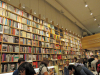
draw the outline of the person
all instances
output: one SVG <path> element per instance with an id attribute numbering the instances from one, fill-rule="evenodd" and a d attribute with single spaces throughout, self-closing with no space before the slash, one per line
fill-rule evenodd
<path id="1" fill-rule="evenodd" d="M 84 66 L 87 68 L 87 58 L 84 58 L 83 61 Z"/>
<path id="2" fill-rule="evenodd" d="M 84 66 L 82 57 L 81 60 L 80 58 L 76 64 L 75 62 L 75 66 L 81 65 L 79 66 Z"/>
<path id="3" fill-rule="evenodd" d="M 49 60 L 47 58 L 43 58 L 43 62 L 42 60 L 41 63 L 39 67 L 39 75 L 51 75 L 54 73 L 51 71 L 50 74 L 48 74 L 48 70 L 47 65 L 49 64 Z"/>
<path id="4" fill-rule="evenodd" d="M 91 63 L 94 59 L 94 56 L 92 54 L 90 59 L 88 59 L 88 67 L 91 68 Z"/>
<path id="5" fill-rule="evenodd" d="M 95 55 L 95 61 L 94 59 L 91 63 L 91 69 L 92 71 L 96 71 L 96 64 L 98 61 L 98 55 Z"/>
<path id="6" fill-rule="evenodd" d="M 26 61 L 22 58 L 20 58 L 19 57 L 18 62 L 19 67 L 21 64 L 25 62 Z M 13 75 L 18 75 L 19 71 L 18 73 L 18 69 L 16 69 L 13 73 Z"/>
<path id="7" fill-rule="evenodd" d="M 77 61 L 77 57 L 74 57 L 74 63 L 78 62 Z"/>
<path id="8" fill-rule="evenodd" d="M 66 63 L 64 67 L 64 75 L 69 75 L 68 67 L 69 65 L 69 60 L 66 60 Z"/>
<path id="9" fill-rule="evenodd" d="M 85 67 L 79 66 L 69 65 L 68 69 L 69 71 L 69 75 L 73 74 L 76 75 L 94 75 L 92 72 Z"/>
<path id="10" fill-rule="evenodd" d="M 18 69 L 20 75 L 35 75 L 36 73 L 34 69 L 30 63 L 26 62 L 25 62 L 21 64 Z"/>

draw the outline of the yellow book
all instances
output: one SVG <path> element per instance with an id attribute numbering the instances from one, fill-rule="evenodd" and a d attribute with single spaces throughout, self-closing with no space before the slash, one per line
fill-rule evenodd
<path id="1" fill-rule="evenodd" d="M 50 27 L 50 24 L 48 24 L 48 27 Z"/>

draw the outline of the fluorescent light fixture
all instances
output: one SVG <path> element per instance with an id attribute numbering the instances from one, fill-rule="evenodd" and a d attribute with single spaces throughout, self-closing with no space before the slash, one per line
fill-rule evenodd
<path id="1" fill-rule="evenodd" d="M 90 15 L 93 15 L 93 13 L 90 13 Z"/>
<path id="2" fill-rule="evenodd" d="M 58 23 L 57 24 L 58 26 Z"/>
<path id="3" fill-rule="evenodd" d="M 86 7 L 88 7 L 87 3 L 85 6 Z"/>
<path id="4" fill-rule="evenodd" d="M 96 19 L 93 20 L 96 21 Z"/>

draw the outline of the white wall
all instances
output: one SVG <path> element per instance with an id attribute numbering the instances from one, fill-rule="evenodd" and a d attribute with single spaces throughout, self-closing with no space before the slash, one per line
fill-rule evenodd
<path id="1" fill-rule="evenodd" d="M 80 35 L 82 35 L 82 31 L 79 27 L 74 24 L 68 19 L 63 15 L 59 13 L 61 12 L 58 11 L 49 4 L 44 0 L 9 0 L 11 1 L 7 0 L 8 3 L 9 1 L 9 3 L 14 5 L 18 7 L 19 7 L 19 3 L 21 3 L 21 5 L 25 5 L 26 6 L 26 10 L 29 11 L 31 8 L 33 12 L 32 12 L 34 15 L 34 10 L 35 10 L 37 14 L 35 16 L 39 17 L 38 16 L 40 13 L 41 15 L 42 20 L 44 15 L 46 18 L 48 18 L 49 23 L 51 20 L 54 21 L 55 26 L 57 23 L 58 23 L 60 27 L 63 26 L 63 28 L 67 28 L 67 29 L 72 31 Z"/>

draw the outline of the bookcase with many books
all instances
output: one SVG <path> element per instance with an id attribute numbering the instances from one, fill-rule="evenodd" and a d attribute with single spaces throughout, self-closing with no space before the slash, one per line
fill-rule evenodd
<path id="1" fill-rule="evenodd" d="M 82 49 L 81 40 L 78 36 L 74 35 L 74 34 L 67 31 L 62 28 L 59 27 L 59 24 L 58 26 L 54 26 L 54 25 L 47 22 L 39 18 L 38 18 L 30 13 L 28 13 L 6 2 L 0 1 L 0 61 L 0 73 L 9 72 L 10 72 L 17 68 L 18 66 L 17 62 L 19 58 L 24 58 L 26 62 L 27 61 L 32 60 L 32 66 L 33 64 L 34 68 L 38 68 L 40 63 L 43 59 L 44 58 L 48 58 L 50 61 L 48 66 L 58 65 L 59 71 L 59 75 L 64 72 L 63 71 L 64 65 L 68 59 L 69 59 L 71 63 L 74 56 L 80 57 L 78 56 L 80 56 L 84 57 L 81 55 L 82 53 L 80 50 Z"/>

